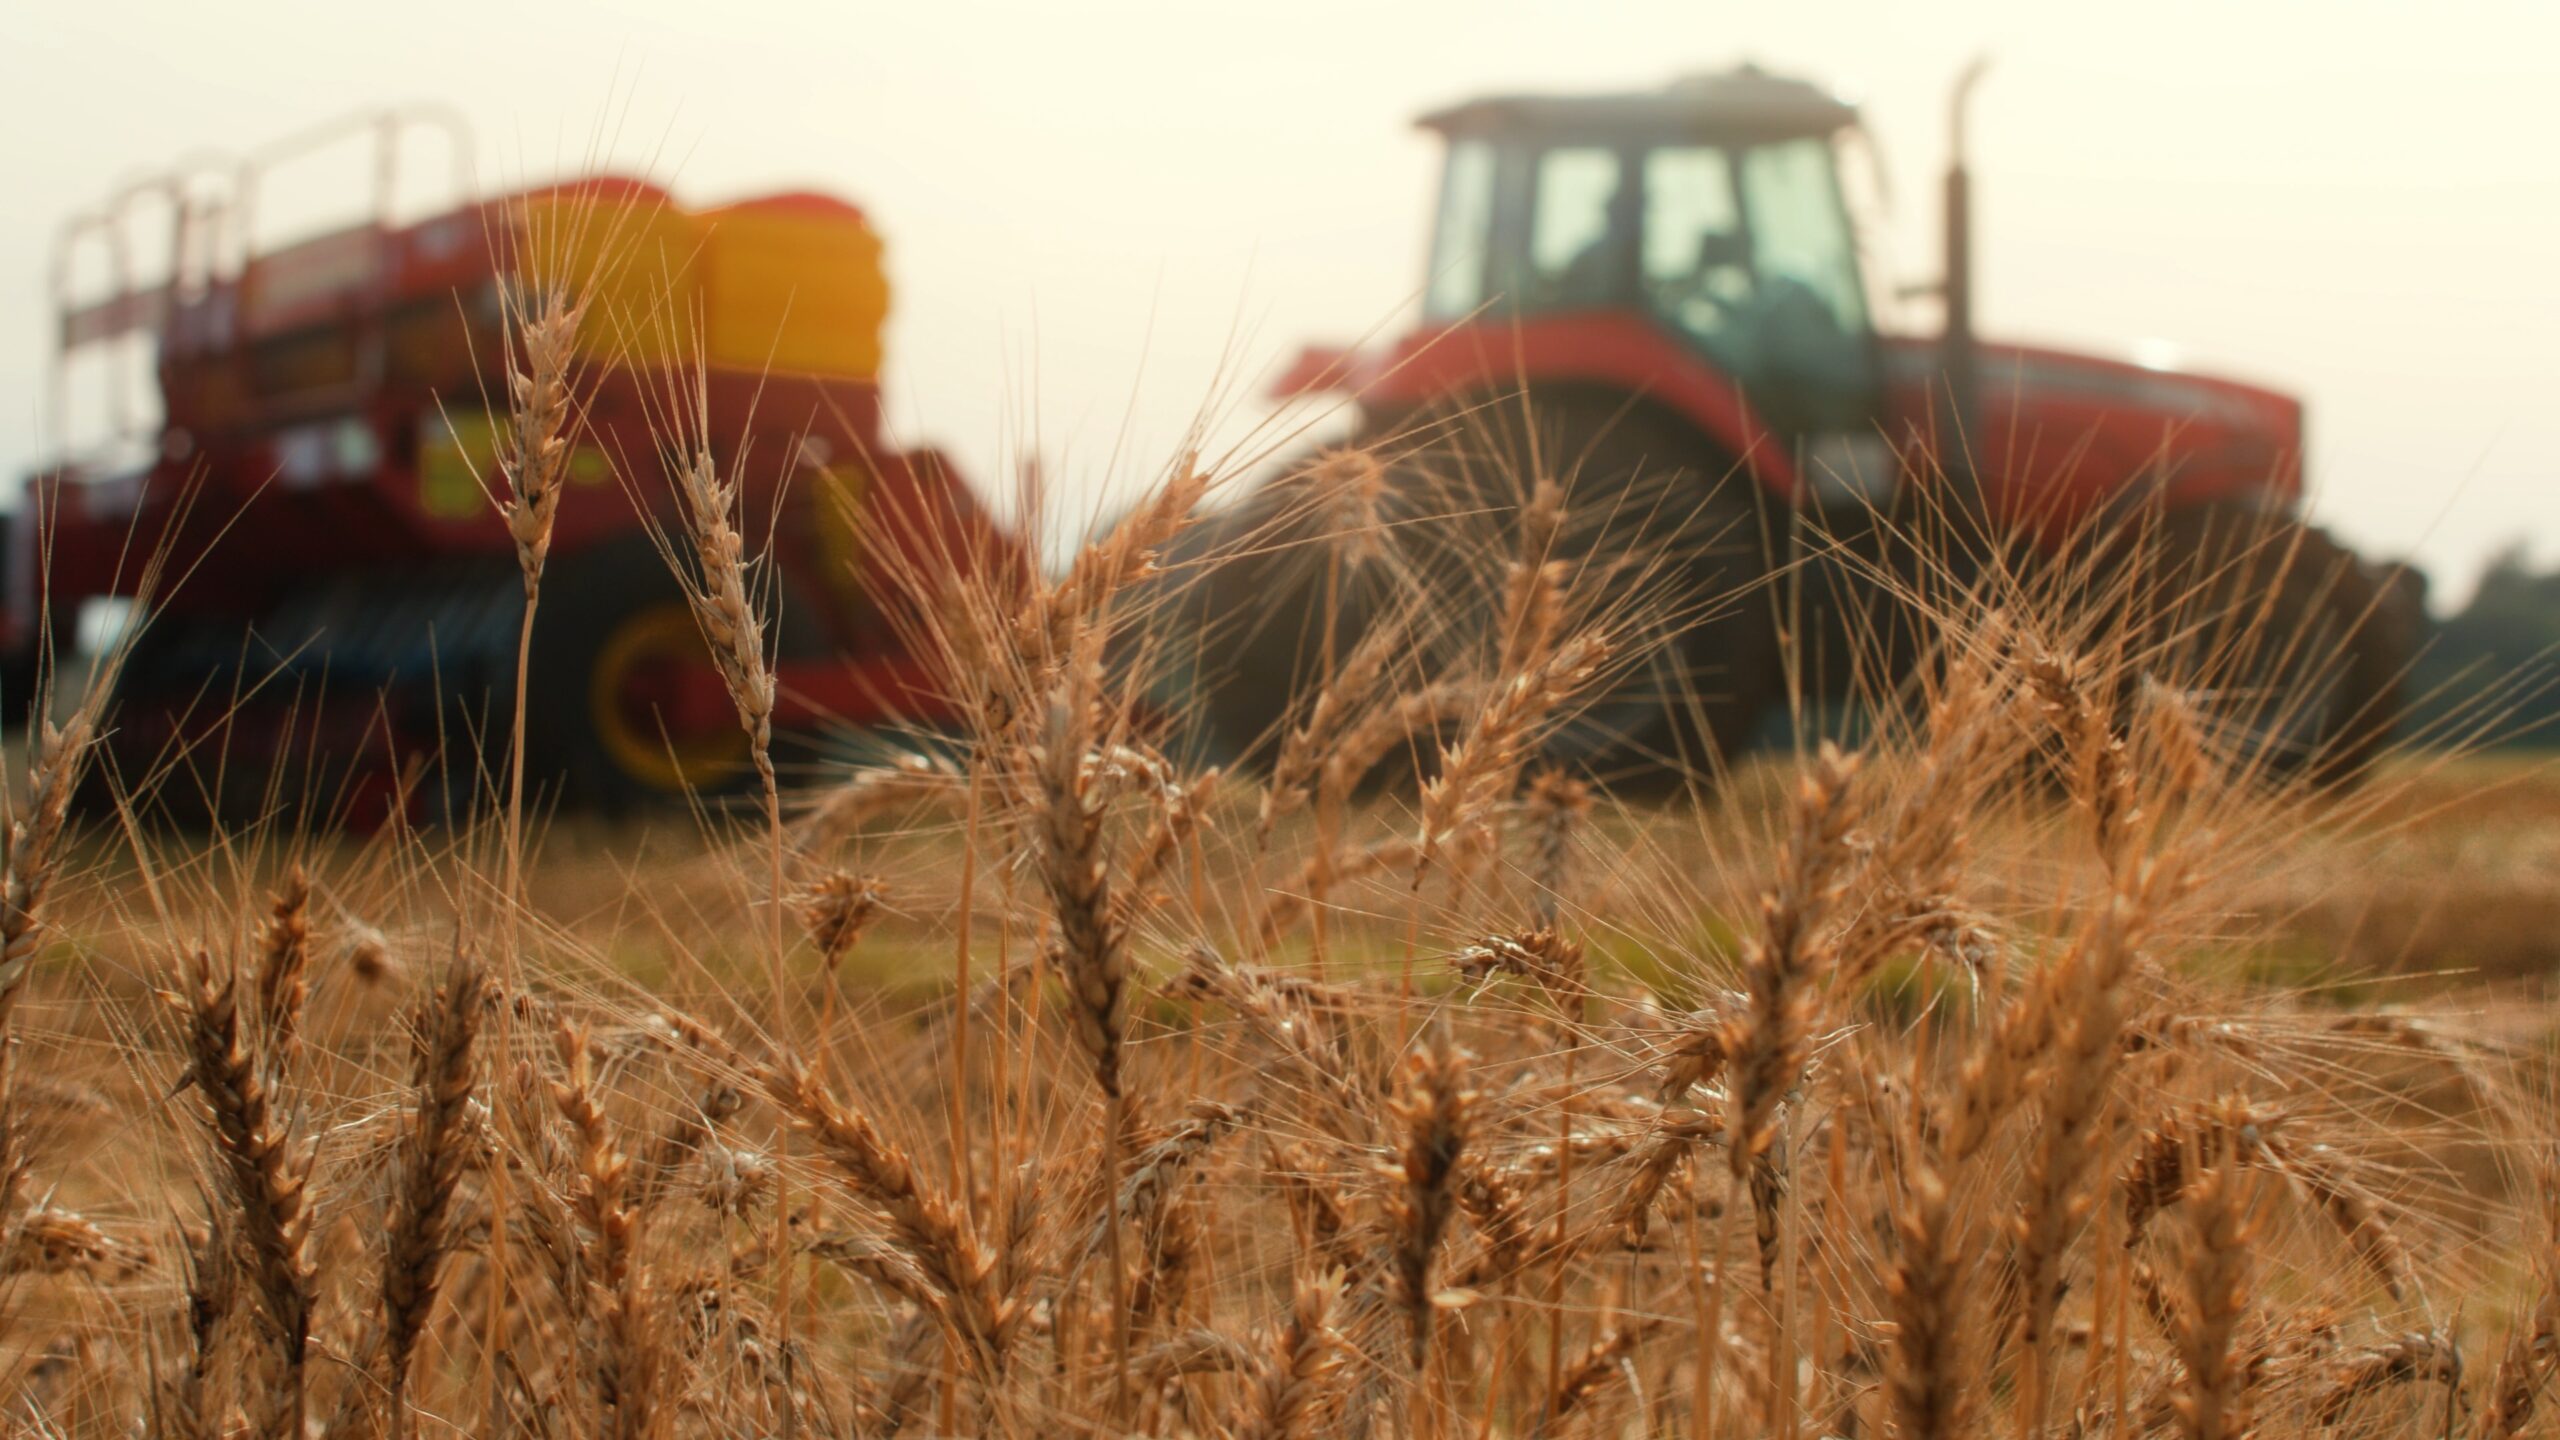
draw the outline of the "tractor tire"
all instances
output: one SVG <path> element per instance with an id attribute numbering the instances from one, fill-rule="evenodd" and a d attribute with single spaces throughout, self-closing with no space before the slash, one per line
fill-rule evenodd
<path id="1" fill-rule="evenodd" d="M 1465 498 L 1485 506 L 1504 522 L 1463 549 L 1453 563 L 1495 582 L 1479 587 L 1475 601 L 1489 633 L 1500 615 L 1502 564 L 1518 553 L 1517 509 L 1526 499 L 1527 456 L 1553 457 L 1542 466 L 1566 491 L 1567 521 L 1552 557 L 1566 566 L 1567 592 L 1608 623 L 1623 656 L 1611 682 L 1564 717 L 1544 743 L 1547 758 L 1622 789 L 1655 789 L 1710 780 L 1756 739 L 1763 713 L 1784 688 L 1768 546 L 1777 530 L 1747 472 L 1673 417 L 1611 397 L 1570 397 L 1522 417 L 1517 402 L 1471 415 L 1441 455 L 1472 447 L 1479 455 L 1446 468 Z M 1494 494 L 1478 499 L 1464 488 L 1469 474 L 1494 477 Z"/>
<path id="2" fill-rule="evenodd" d="M 1297 478 L 1318 458 L 1310 454 L 1292 462 L 1273 480 L 1184 530 L 1159 564 L 1167 577 L 1147 603 L 1147 632 L 1135 651 L 1152 670 L 1147 679 L 1156 708 L 1189 728 L 1200 761 L 1229 767 L 1270 762 L 1280 732 L 1302 698 L 1322 683 L 1326 591 L 1331 587 L 1335 656 L 1347 654 L 1379 613 L 1393 606 L 1400 584 L 1365 548 L 1335 566 L 1328 563 L 1325 522 L 1311 511 Z"/>
<path id="3" fill-rule="evenodd" d="M 2262 781 L 2345 788 L 2364 778 L 2391 743 L 2407 711 L 2405 687 L 2426 623 L 2414 587 L 2384 567 L 2367 565 L 2327 533 L 2294 518 L 2215 504 L 2174 509 L 2160 519 L 2152 544 L 2150 604 L 2157 630 L 2154 676 L 2182 690 L 2196 706 L 2229 764 Z"/>
<path id="4" fill-rule="evenodd" d="M 1566 525 L 1551 558 L 1565 564 L 1568 588 L 1589 612 L 1607 616 L 1626 644 L 1607 687 L 1558 723 L 1544 741 L 1547 757 L 1612 784 L 1654 784 L 1705 775 L 1750 740 L 1779 676 L 1760 512 L 1747 483 L 1684 427 L 1643 410 L 1623 414 L 1597 400 L 1546 406 L 1524 420 L 1517 405 L 1482 407 L 1435 429 L 1428 444 L 1372 443 L 1387 465 L 1374 529 L 1337 565 L 1302 485 L 1277 481 L 1196 529 L 1171 568 L 1194 575 L 1165 613 L 1168 631 L 1194 652 L 1171 701 L 1199 715 L 1211 757 L 1228 761 L 1267 755 L 1277 733 L 1321 680 L 1328 587 L 1338 661 L 1381 616 L 1410 605 L 1433 627 L 1418 656 L 1420 674 L 1463 664 L 1493 648 L 1505 567 L 1515 552 L 1528 455 L 1559 457 L 1543 467 L 1568 487 Z"/>
<path id="5" fill-rule="evenodd" d="M 526 686 L 526 771 L 528 792 L 556 793 L 566 804 L 616 816 L 741 786 L 752 775 L 746 738 L 734 721 L 679 731 L 649 702 L 643 681 L 651 668 L 700 670 L 708 655 L 678 579 L 644 535 L 634 534 L 594 547 L 555 555 L 547 566 L 534 623 Z M 487 746 L 493 756 L 504 758 L 504 736 Z M 511 717 L 500 706 L 491 723 L 505 726 Z"/>
<path id="6" fill-rule="evenodd" d="M 32 622 L 18 644 L 0 653 L 0 725 L 17 726 L 29 724 L 45 671 L 48 638 Z M 5 572 L 6 565 L 19 558 L 17 548 L 12 542 L 13 529 L 20 524 L 33 524 L 32 517 L 14 512 L 0 515 L 0 572 Z M 55 632 L 53 654 L 68 654 L 62 642 L 72 638 L 66 617 L 56 617 L 47 612 L 44 616 Z M 0 573 L 0 593 L 8 593 L 6 573 Z"/>

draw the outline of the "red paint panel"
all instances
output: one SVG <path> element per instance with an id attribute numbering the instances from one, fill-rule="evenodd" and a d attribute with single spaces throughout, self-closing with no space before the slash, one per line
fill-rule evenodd
<path id="1" fill-rule="evenodd" d="M 1982 474 L 1996 514 L 2033 534 L 2057 539 L 2111 503 L 2157 497 L 2173 507 L 2229 499 L 2281 506 L 2298 502 L 2302 488 L 2302 420 L 2299 402 L 2278 392 L 2221 378 L 2162 370 L 2047 347 L 1985 344 L 1981 358 L 1980 417 L 1963 444 Z M 1938 427 L 1932 396 L 1937 354 L 1933 340 L 1894 339 L 1886 343 L 1888 434 L 1933 436 Z"/>
<path id="2" fill-rule="evenodd" d="M 1793 498 L 1798 486 L 1794 466 L 1734 383 L 1691 348 L 1636 313 L 1609 308 L 1503 321 L 1482 321 L 1419 334 L 1401 343 L 1387 361 L 1350 379 L 1365 405 L 1387 412 L 1410 411 L 1447 398 L 1587 384 L 1644 397 L 1676 412 L 1748 465 L 1757 482 L 1781 497 Z"/>

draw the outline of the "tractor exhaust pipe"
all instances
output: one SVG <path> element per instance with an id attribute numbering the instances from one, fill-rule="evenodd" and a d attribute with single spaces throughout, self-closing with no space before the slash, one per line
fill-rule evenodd
<path id="1" fill-rule="evenodd" d="M 1940 362 L 1946 394 L 1940 441 L 1941 465 L 1969 507 L 1980 501 L 1980 483 L 1967 456 L 1979 430 L 1979 357 L 1975 331 L 1970 179 L 1967 155 L 1967 113 L 1972 93 L 1989 66 L 1987 54 L 1971 61 L 1957 78 L 1950 99 L 1950 150 L 1944 181 L 1943 333 Z"/>

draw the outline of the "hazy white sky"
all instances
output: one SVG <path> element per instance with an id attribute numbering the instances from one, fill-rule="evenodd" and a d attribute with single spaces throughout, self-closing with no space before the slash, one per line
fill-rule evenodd
<path id="1" fill-rule="evenodd" d="M 2196 362 L 2305 393 L 2321 513 L 2367 549 L 2418 556 L 2458 587 L 2492 546 L 2519 533 L 2560 554 L 2560 10 L 2547 0 L 2154 0 L 2141 6 L 1807 0 L 1760 4 L 1298 0 L 1289 6 L 1156 3 L 638 4 L 18 3 L 0 19 L 0 465 L 14 476 L 38 455 L 47 255 L 56 222 L 126 172 L 197 147 L 244 148 L 344 110 L 412 96 L 457 104 L 479 129 L 483 179 L 553 172 L 616 114 L 621 159 L 652 154 L 689 202 L 787 186 L 829 189 L 864 203 L 887 238 L 896 294 L 888 384 L 899 433 L 952 448 L 988 484 L 1033 440 L 1067 484 L 1097 485 L 1125 416 L 1138 469 L 1161 462 L 1228 367 L 1250 382 L 1310 339 L 1348 340 L 1407 318 L 1418 279 L 1434 153 L 1411 116 L 1481 89 L 1634 87 L 1743 58 L 1825 79 L 1866 102 L 1895 198 L 1882 253 L 1915 279 L 1932 266 L 1944 83 L 1978 49 L 1997 56 L 1976 112 L 1983 320 L 1991 333 L 2116 349 L 2165 338 Z"/>

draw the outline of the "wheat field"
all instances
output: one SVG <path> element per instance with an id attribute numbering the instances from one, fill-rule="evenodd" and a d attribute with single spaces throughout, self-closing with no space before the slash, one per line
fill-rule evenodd
<path id="1" fill-rule="evenodd" d="M 977 580 L 909 621 L 954 676 L 964 732 L 826 775 L 775 765 L 764 574 L 733 467 L 671 404 L 666 552 L 686 586 L 755 757 L 744 796 L 632 827 L 553 819 L 502 758 L 463 821 L 338 834 L 280 805 L 267 823 L 207 832 L 159 824 L 151 792 L 96 773 L 113 665 L 51 700 L 12 802 L 0 923 L 0 1425 L 25 1436 L 1889 1436 L 2550 1434 L 2560 1350 L 2560 1174 L 2549 995 L 2560 791 L 2529 764 L 2409 754 L 2342 794 L 2276 784 L 2141 638 L 2053 585 L 2000 571 L 1903 597 L 1927 633 L 1917 683 L 1848 732 L 1643 796 L 1547 762 L 1548 737 L 1681 624 L 1696 599 L 1647 590 L 1661 566 L 1569 567 L 1549 552 L 1580 503 L 1566 474 L 1512 473 L 1508 514 L 1427 565 L 1378 509 L 1385 464 L 1337 455 L 1282 482 L 1316 518 L 1307 564 L 1380 568 L 1423 595 L 1462 557 L 1483 632 L 1418 636 L 1404 614 L 1353 644 L 1247 770 L 1205 769 L 1173 741 L 1159 632 L 1186 534 L 1231 475 L 1187 458 L 1062 571 Z M 491 483 L 522 562 L 532 631 L 574 414 L 574 296 L 536 285 L 510 297 L 515 423 Z"/>

